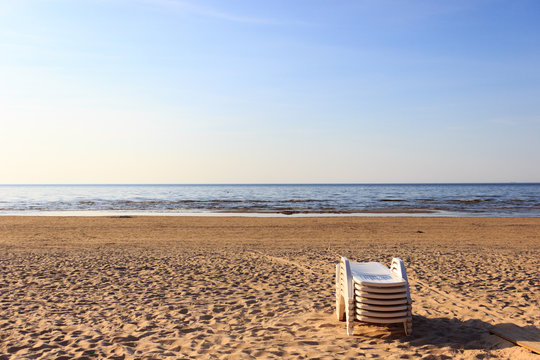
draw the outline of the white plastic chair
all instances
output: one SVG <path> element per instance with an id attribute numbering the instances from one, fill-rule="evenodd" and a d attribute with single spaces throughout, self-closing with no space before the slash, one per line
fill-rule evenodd
<path id="1" fill-rule="evenodd" d="M 403 323 L 406 335 L 412 334 L 412 306 L 407 275 L 403 261 L 398 258 L 393 258 L 390 269 L 378 262 L 370 262 L 362 263 L 349 261 L 346 257 L 342 257 L 340 263 L 336 264 L 336 312 L 338 320 L 347 322 L 347 335 L 353 335 L 354 320 L 380 324 Z"/>

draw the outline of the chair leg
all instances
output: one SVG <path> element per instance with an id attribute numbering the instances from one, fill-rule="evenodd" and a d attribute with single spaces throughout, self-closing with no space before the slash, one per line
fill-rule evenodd
<path id="1" fill-rule="evenodd" d="M 336 295 L 336 313 L 338 321 L 345 321 L 345 306 L 343 296 L 339 293 L 337 294 Z"/>
<path id="2" fill-rule="evenodd" d="M 355 309 L 354 300 L 349 300 L 349 302 L 347 305 L 346 312 L 347 332 L 348 335 L 351 336 L 354 334 L 354 315 Z"/>
<path id="3" fill-rule="evenodd" d="M 341 279 L 340 268 L 341 264 L 339 262 L 336 266 L 336 279 L 335 277 L 336 283 L 336 314 L 338 321 L 345 321 L 345 308 L 344 299 L 342 294 L 343 290 L 341 286 Z"/>
<path id="4" fill-rule="evenodd" d="M 353 336 L 354 334 L 354 326 L 352 318 L 351 320 L 348 314 L 347 315 L 347 320 L 346 318 L 347 324 L 347 335 L 349 336 Z"/>
<path id="5" fill-rule="evenodd" d="M 413 320 L 409 319 L 407 321 L 403 323 L 404 327 L 405 335 L 408 336 L 412 334 L 412 321 Z"/>

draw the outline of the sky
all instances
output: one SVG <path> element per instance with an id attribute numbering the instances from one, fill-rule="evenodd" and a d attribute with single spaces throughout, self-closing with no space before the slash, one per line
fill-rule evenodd
<path id="1" fill-rule="evenodd" d="M 431 0 L 421 1 L 357 0 L 327 1 L 317 0 L 229 1 L 185 0 L 0 0 L 0 184 L 92 183 L 306 183 L 507 182 L 540 182 L 540 1 L 513 0 Z"/>

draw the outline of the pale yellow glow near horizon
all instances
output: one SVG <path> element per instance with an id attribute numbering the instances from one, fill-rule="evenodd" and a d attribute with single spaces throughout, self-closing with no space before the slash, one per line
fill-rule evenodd
<path id="1" fill-rule="evenodd" d="M 474 143 L 451 144 L 442 134 L 437 138 L 413 140 L 390 133 L 377 135 L 338 131 L 325 133 L 308 129 L 304 131 L 288 129 L 259 131 L 254 128 L 227 130 L 225 122 L 205 120 L 173 109 L 158 110 L 140 106 L 136 108 L 96 109 L 86 105 L 33 102 L 12 103 L 0 109 L 2 121 L 2 140 L 0 144 L 2 171 L 0 182 L 5 184 L 58 183 L 243 183 L 424 182 L 457 182 L 512 181 L 512 171 L 518 171 L 534 179 L 536 168 L 524 168 L 503 155 L 496 159 L 506 166 L 500 173 L 490 153 L 467 155 Z M 447 146 L 455 146 L 450 152 Z"/>
<path id="2" fill-rule="evenodd" d="M 3 132 L 0 150 L 2 161 L 1 183 L 238 183 L 393 182 L 423 182 L 482 181 L 486 170 L 466 158 L 458 164 L 451 164 L 452 158 L 445 157 L 444 152 L 420 153 L 422 148 L 403 139 L 385 137 L 386 144 L 381 152 L 380 138 L 371 139 L 361 134 L 350 134 L 342 138 L 342 142 L 331 134 L 315 134 L 312 139 L 301 134 L 287 134 L 287 131 L 264 134 L 248 131 L 215 131 L 190 126 L 189 122 L 155 121 L 156 113 L 147 112 L 82 110 L 72 107 L 58 108 L 34 106 L 26 108 L 5 108 L 1 110 L 2 119 L 11 118 L 18 121 L 3 122 Z M 502 182 L 512 180 L 493 172 L 492 178 Z M 449 164 L 446 171 L 439 165 L 444 162 Z M 463 173 L 470 174 L 467 178 L 459 177 Z"/>

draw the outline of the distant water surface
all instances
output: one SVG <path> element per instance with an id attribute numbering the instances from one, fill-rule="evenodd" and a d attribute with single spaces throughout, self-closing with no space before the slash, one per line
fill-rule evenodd
<path id="1" fill-rule="evenodd" d="M 342 184 L 248 185 L 0 185 L 0 215 L 113 215 L 118 214 L 173 215 L 243 214 L 276 216 L 289 215 L 381 215 L 460 216 L 517 216 L 540 217 L 540 183 L 513 184 Z"/>

